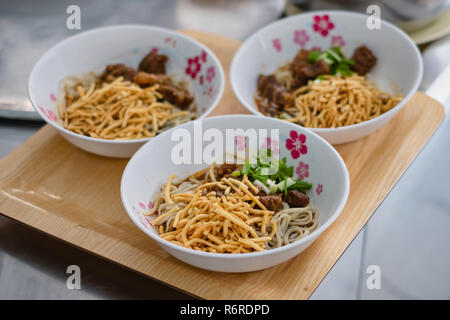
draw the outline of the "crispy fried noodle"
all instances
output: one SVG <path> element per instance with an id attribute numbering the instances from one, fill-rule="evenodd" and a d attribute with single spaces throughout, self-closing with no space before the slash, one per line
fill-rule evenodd
<path id="1" fill-rule="evenodd" d="M 304 237 L 313 231 L 317 226 L 317 212 L 309 205 L 302 208 L 289 208 L 288 204 L 283 202 L 283 208 L 277 212 L 269 210 L 264 206 L 257 194 L 259 190 L 245 175 L 240 180 L 231 176 L 217 177 L 213 166 L 192 175 L 178 184 L 173 183 L 175 175 L 171 176 L 163 187 L 152 210 L 146 213 L 150 215 L 158 215 L 151 221 L 162 238 L 166 240 L 187 248 L 203 251 L 218 253 L 245 253 L 261 251 L 286 245 Z"/>
<path id="2" fill-rule="evenodd" d="M 333 128 L 355 124 L 375 118 L 391 109 L 402 100 L 402 96 L 395 97 L 388 93 L 380 91 L 368 80 L 363 76 L 353 74 L 352 76 L 344 77 L 333 75 L 323 75 L 321 81 L 309 80 L 307 85 L 301 87 L 293 92 L 295 104 L 285 109 L 287 121 L 301 124 L 306 127 L 317 128 Z"/>
<path id="3" fill-rule="evenodd" d="M 352 125 L 367 121 L 379 116 L 395 107 L 404 98 L 400 95 L 394 96 L 387 92 L 380 91 L 370 79 L 368 74 L 377 63 L 377 58 L 367 46 L 363 45 L 355 49 L 351 58 L 347 58 L 339 45 L 323 50 L 312 50 L 300 49 L 293 60 L 281 66 L 272 74 L 267 75 L 259 74 L 257 82 L 257 90 L 255 101 L 260 111 L 265 115 L 278 118 L 310 128 L 334 128 Z"/>
<path id="4" fill-rule="evenodd" d="M 59 103 L 59 114 L 65 128 L 79 134 L 97 138 L 120 140 L 152 137 L 169 128 L 188 121 L 195 117 L 195 113 L 190 110 L 183 110 L 165 101 L 161 101 L 162 95 L 158 92 L 159 83 L 147 88 L 142 88 L 136 84 L 129 81 L 124 81 L 122 76 L 109 83 L 96 81 L 92 82 L 78 80 L 76 85 L 68 84 L 77 80 L 67 78 L 64 86 L 65 96 L 65 103 Z"/>

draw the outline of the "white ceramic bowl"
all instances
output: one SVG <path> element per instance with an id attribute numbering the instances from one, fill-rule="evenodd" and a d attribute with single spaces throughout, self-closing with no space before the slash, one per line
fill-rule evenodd
<path id="1" fill-rule="evenodd" d="M 130 218 L 142 231 L 158 243 L 162 248 L 175 257 L 187 263 L 203 269 L 224 272 L 246 272 L 268 268 L 283 262 L 297 255 L 304 250 L 325 230 L 331 225 L 339 215 L 345 204 L 349 193 L 349 178 L 347 169 L 342 159 L 333 147 L 322 138 L 308 130 L 284 121 L 267 117 L 257 117 L 250 115 L 231 115 L 207 118 L 201 121 L 187 123 L 163 133 L 145 144 L 130 160 L 123 173 L 121 184 L 121 195 L 123 204 Z M 280 158 L 286 157 L 289 166 L 294 166 L 295 176 L 301 175 L 305 181 L 311 182 L 313 186 L 309 193 L 312 205 L 319 211 L 319 227 L 309 235 L 291 244 L 279 248 L 256 253 L 232 254 L 207 253 L 185 248 L 162 239 L 150 224 L 151 218 L 141 214 L 151 208 L 161 187 L 172 173 L 176 174 L 178 180 L 207 167 L 207 164 L 174 164 L 171 157 L 172 150 L 179 142 L 171 137 L 184 131 L 190 134 L 192 142 L 199 142 L 204 147 L 212 142 L 203 142 L 201 134 L 208 129 L 215 129 L 225 136 L 226 129 L 240 129 L 279 129 L 279 138 L 270 140 L 272 150 L 279 149 Z M 286 145 L 287 138 L 297 143 L 297 147 L 288 149 Z M 200 122 L 202 127 L 200 134 L 194 135 L 194 129 Z M 265 144 L 265 141 L 259 141 L 257 145 Z M 233 152 L 230 148 L 223 152 Z M 231 148 L 236 148 L 233 142 Z M 195 147 L 189 144 L 190 149 Z M 300 148 L 304 153 L 298 152 Z"/>
<path id="2" fill-rule="evenodd" d="M 254 99 L 258 74 L 271 74 L 280 66 L 293 59 L 300 48 L 310 49 L 316 47 L 324 49 L 334 45 L 341 45 L 345 54 L 350 57 L 355 48 L 364 44 L 368 46 L 378 58 L 378 62 L 370 73 L 373 80 L 379 89 L 393 93 L 400 92 L 405 98 L 391 110 L 371 120 L 358 124 L 337 128 L 324 128 L 310 129 L 324 138 L 331 143 L 337 144 L 359 139 L 378 129 L 392 118 L 405 104 L 417 90 L 422 78 L 423 66 L 419 50 L 406 33 L 388 22 L 381 21 L 381 29 L 368 29 L 366 25 L 369 16 L 361 14 L 343 11 L 317 11 L 297 15 L 269 25 L 260 30 L 245 41 L 233 58 L 230 77 L 233 90 L 238 99 L 250 112 L 263 116 L 256 107 Z"/>
<path id="3" fill-rule="evenodd" d="M 195 40 L 176 32 L 158 27 L 138 25 L 120 25 L 90 30 L 71 37 L 50 48 L 39 60 L 35 65 L 30 75 L 28 87 L 30 100 L 35 109 L 44 120 L 58 130 L 60 134 L 70 142 L 84 150 L 104 156 L 117 157 L 129 157 L 150 138 L 121 141 L 100 139 L 83 136 L 63 128 L 55 104 L 55 100 L 63 78 L 71 75 L 80 76 L 90 71 L 101 73 L 108 64 L 123 63 L 136 68 L 140 61 L 150 50 L 155 49 L 169 57 L 167 65 L 167 73 L 177 80 L 183 80 L 189 85 L 189 89 L 195 96 L 199 114 L 198 118 L 202 118 L 208 115 L 218 103 L 223 93 L 224 85 L 224 74 L 222 66 L 215 55 L 206 47 Z"/>

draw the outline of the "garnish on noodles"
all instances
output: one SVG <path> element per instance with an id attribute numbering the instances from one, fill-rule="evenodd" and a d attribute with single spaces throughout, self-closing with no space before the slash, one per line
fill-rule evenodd
<path id="1" fill-rule="evenodd" d="M 122 64 L 108 65 L 102 74 L 98 76 L 92 73 L 87 74 L 82 78 L 68 77 L 63 81 L 64 101 L 58 104 L 60 118 L 65 128 L 79 134 L 96 138 L 120 140 L 127 139 L 135 139 L 152 137 L 167 129 L 196 118 L 196 107 L 193 96 L 180 84 L 176 84 L 172 79 L 165 74 L 168 57 L 154 52 L 151 52 L 143 58 L 137 70 Z"/>
<path id="2" fill-rule="evenodd" d="M 307 192 L 313 185 L 293 177 L 293 167 L 286 166 L 286 159 L 275 160 L 268 164 L 258 157 L 257 162 L 253 164 L 247 162 L 240 166 L 233 164 L 213 165 L 192 175 L 178 183 L 174 183 L 175 175 L 171 176 L 162 188 L 153 208 L 145 214 L 157 216 L 151 222 L 163 239 L 191 249 L 217 253 L 250 253 L 280 247 L 301 239 L 316 229 L 318 213 L 311 205 Z M 265 170 L 276 163 L 277 172 L 265 175 Z"/>
<path id="3" fill-rule="evenodd" d="M 351 125 L 372 119 L 390 110 L 404 98 L 400 96 L 393 96 L 387 92 L 380 91 L 366 76 L 375 65 L 378 60 L 366 46 L 361 46 L 355 50 L 350 60 L 346 58 L 340 47 L 327 48 L 324 52 L 313 50 L 309 51 L 304 49 L 299 51 L 293 61 L 282 66 L 271 75 L 259 75 L 255 100 L 259 109 L 263 114 L 313 128 L 332 128 Z"/>

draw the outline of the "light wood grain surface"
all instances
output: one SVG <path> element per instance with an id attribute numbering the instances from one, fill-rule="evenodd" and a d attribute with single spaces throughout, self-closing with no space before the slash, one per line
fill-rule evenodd
<path id="1" fill-rule="evenodd" d="M 313 291 L 357 234 L 441 122 L 444 112 L 441 104 L 421 93 L 417 93 L 395 118 L 381 129 L 360 141 L 338 146 L 337 149 L 343 157 L 350 172 L 351 186 L 350 196 L 343 212 L 333 225 L 316 240 L 309 248 L 293 259 L 270 269 L 246 274 L 225 274 L 201 270 L 183 263 L 168 255 L 130 221 L 121 204 L 119 189 L 121 176 L 127 161 L 100 157 L 80 150 L 64 140 L 53 128 L 47 125 L 12 153 L 0 161 L 0 213 L 112 261 L 200 297 L 212 299 L 304 299 L 309 297 Z M 185 32 L 207 45 L 217 54 L 227 73 L 233 52 L 240 46 L 240 42 L 197 32 Z M 228 82 L 224 97 L 214 114 L 245 112 L 231 92 Z"/>

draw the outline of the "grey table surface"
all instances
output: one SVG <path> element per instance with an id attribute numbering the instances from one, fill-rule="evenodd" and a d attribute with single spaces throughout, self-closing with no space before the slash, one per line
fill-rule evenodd
<path id="1" fill-rule="evenodd" d="M 437 131 L 410 167 L 312 295 L 312 299 L 450 299 L 450 124 L 447 116 Z M 69 4 L 79 4 L 86 23 L 82 25 L 82 31 L 100 25 L 123 23 L 145 23 L 174 28 L 204 29 L 205 23 L 199 23 L 198 17 L 205 16 L 205 12 L 216 12 L 207 30 L 242 40 L 259 27 L 278 17 L 283 1 L 259 1 L 267 8 L 253 5 L 251 1 L 216 1 L 214 9 L 204 9 L 204 1 L 148 1 L 108 2 L 108 15 L 103 14 L 106 1 L 22 1 L 0 1 L 0 101 L 27 104 L 26 91 L 27 78 L 33 64 L 48 47 L 75 32 L 65 28 L 66 9 Z M 99 258 L 4 217 L 0 215 L 0 299 L 165 299 L 192 298 L 187 294 Z M 43 122 L 0 119 L 0 158 L 8 154 L 42 126 Z M 69 265 L 78 265 L 81 269 L 81 289 L 69 290 L 66 284 L 68 276 L 66 270 Z M 253 11 L 252 18 L 228 28 L 223 27 L 230 18 L 229 11 Z M 379 267 L 381 288 L 371 290 L 367 284 L 372 266 Z M 442 99 L 446 109 L 450 110 L 450 99 Z"/>

